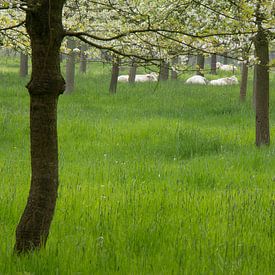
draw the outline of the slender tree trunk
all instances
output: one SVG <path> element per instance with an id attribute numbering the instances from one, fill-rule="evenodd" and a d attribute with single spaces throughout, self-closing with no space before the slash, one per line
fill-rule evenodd
<path id="1" fill-rule="evenodd" d="M 28 55 L 24 54 L 25 53 L 20 53 L 20 76 L 22 77 L 26 77 L 28 74 Z"/>
<path id="2" fill-rule="evenodd" d="M 110 84 L 109 91 L 111 94 L 115 94 L 117 90 L 117 84 L 119 72 L 120 59 L 117 57 L 115 57 L 113 61 L 112 70 L 112 74 Z"/>
<path id="3" fill-rule="evenodd" d="M 173 64 L 171 72 L 171 79 L 173 80 L 177 80 L 178 76 L 178 74 L 175 68 L 173 67 L 178 64 L 178 59 L 179 59 L 178 57 L 174 57 L 172 61 L 172 66 Z"/>
<path id="4" fill-rule="evenodd" d="M 211 74 L 212 74 L 216 75 L 217 73 L 217 69 L 216 65 L 217 61 L 217 56 L 216 54 L 212 54 L 211 57 Z"/>
<path id="5" fill-rule="evenodd" d="M 133 60 L 131 65 L 129 73 L 129 77 L 128 82 L 131 83 L 135 83 L 136 74 L 137 70 L 137 65 L 135 61 L 136 60 Z"/>
<path id="6" fill-rule="evenodd" d="M 68 40 L 68 47 L 71 51 L 70 52 L 67 56 L 66 69 L 66 88 L 65 92 L 68 93 L 72 92 L 74 90 L 75 82 L 75 59 L 76 53 L 72 50 L 76 48 L 76 41 L 70 38 Z"/>
<path id="7" fill-rule="evenodd" d="M 224 59 L 223 64 L 228 64 L 228 55 L 227 57 L 228 53 L 226 52 L 225 51 L 224 56 L 223 61 Z"/>
<path id="8" fill-rule="evenodd" d="M 87 49 L 87 48 L 86 44 L 82 44 L 81 46 L 80 57 L 80 61 L 79 72 L 82 73 L 86 73 L 87 69 L 87 57 L 85 52 Z"/>
<path id="9" fill-rule="evenodd" d="M 260 62 L 256 66 L 256 88 L 255 86 L 256 92 L 256 145 L 258 146 L 265 145 L 269 145 L 270 141 L 269 118 L 269 73 L 268 69 L 269 57 L 269 45 L 266 33 L 260 25 L 257 34 L 254 41 L 256 56 Z"/>
<path id="10" fill-rule="evenodd" d="M 162 81 L 167 81 L 169 77 L 169 66 L 168 62 L 167 62 L 163 60 L 164 61 L 161 61 L 160 67 L 159 80 Z"/>
<path id="11" fill-rule="evenodd" d="M 243 102 L 245 101 L 247 92 L 247 88 L 248 72 L 248 68 L 247 63 L 242 63 L 242 73 L 241 77 L 240 92 L 240 101 Z"/>
<path id="12" fill-rule="evenodd" d="M 16 230 L 16 234 L 15 253 L 25 253 L 43 247 L 46 243 L 56 203 L 58 183 L 58 157 L 57 134 L 57 103 L 59 94 L 63 92 L 65 83 L 60 70 L 60 58 L 59 51 L 63 37 L 62 14 L 63 1 L 53 1 L 49 7 L 49 0 L 40 0 L 41 4 L 31 11 L 27 11 L 26 24 L 27 31 L 31 39 L 32 57 L 32 78 L 27 86 L 30 96 L 30 130 L 31 152 L 31 173 L 32 171 L 30 192 L 26 206 Z"/>
<path id="13" fill-rule="evenodd" d="M 203 69 L 204 69 L 205 59 L 204 55 L 200 54 L 198 54 L 197 57 L 197 75 L 199 75 L 204 76 Z"/>

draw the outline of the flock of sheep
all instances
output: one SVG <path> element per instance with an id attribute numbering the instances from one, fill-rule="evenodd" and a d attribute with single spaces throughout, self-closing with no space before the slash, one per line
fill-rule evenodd
<path id="1" fill-rule="evenodd" d="M 230 77 L 226 77 L 214 80 L 208 81 L 205 77 L 198 75 L 194 75 L 186 80 L 186 84 L 213 85 L 217 86 L 230 85 L 238 84 L 238 79 L 234 75 Z M 158 81 L 158 74 L 154 72 L 152 72 L 148 74 L 139 75 L 139 74 L 135 76 L 135 82 L 146 82 L 151 81 L 155 82 Z M 227 65 L 222 64 L 219 62 L 217 62 L 216 65 L 217 68 L 224 71 L 231 71 L 233 72 L 237 70 L 237 67 L 231 64 Z M 129 75 L 121 75 L 119 76 L 118 77 L 118 81 L 121 82 L 128 82 L 129 80 Z"/>

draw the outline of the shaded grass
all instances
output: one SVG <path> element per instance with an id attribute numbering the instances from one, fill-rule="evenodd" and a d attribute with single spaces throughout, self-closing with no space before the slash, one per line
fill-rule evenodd
<path id="1" fill-rule="evenodd" d="M 12 256 L 15 228 L 26 201 L 30 180 L 28 126 L 28 94 L 22 87 L 24 80 L 19 80 L 14 72 L 2 73 L 1 77 L 6 83 L 0 90 L 0 107 L 1 143 L 0 166 L 1 175 L 0 212 L 1 243 L 0 248 L 0 273 L 13 274 L 20 272 L 39 274 L 236 274 L 273 274 L 275 269 L 274 228 L 275 203 L 274 192 L 275 142 L 268 148 L 258 149 L 254 147 L 254 115 L 250 105 L 251 94 L 245 104 L 238 104 L 238 87 L 208 87 L 186 86 L 182 80 L 160 84 L 148 83 L 131 86 L 119 83 L 118 92 L 114 97 L 108 94 L 109 68 L 93 64 L 86 76 L 79 75 L 75 92 L 59 99 L 59 120 L 60 186 L 57 208 L 47 247 L 39 253 L 19 258 Z M 274 124 L 274 112 L 271 108 L 271 125 Z M 274 98 L 271 92 L 271 106 L 275 105 Z M 271 127 L 271 141 L 275 130 Z M 274 77 L 271 82 L 272 90 L 274 86 Z"/>

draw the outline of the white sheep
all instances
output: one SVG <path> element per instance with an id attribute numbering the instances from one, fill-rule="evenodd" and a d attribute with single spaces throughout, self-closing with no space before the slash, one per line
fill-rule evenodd
<path id="1" fill-rule="evenodd" d="M 193 76 L 187 79 L 185 83 L 188 84 L 193 84 L 206 85 L 208 82 L 205 77 L 198 75 L 194 75 L 196 76 Z"/>
<path id="2" fill-rule="evenodd" d="M 211 80 L 209 83 L 209 85 L 220 86 L 227 85 L 231 85 L 238 84 L 238 78 L 237 80 L 236 76 L 231 76 L 233 77 L 227 77 L 214 80 Z"/>
<path id="3" fill-rule="evenodd" d="M 217 62 L 216 65 L 217 68 L 223 71 L 233 71 L 233 72 L 237 70 L 237 67 L 232 64 L 228 64 L 227 66 L 227 64 L 223 64 L 219 62 Z"/>
<path id="4" fill-rule="evenodd" d="M 139 74 L 135 76 L 135 82 L 143 82 L 154 81 L 152 82 L 158 81 L 158 76 L 155 72 L 151 72 L 150 74 L 139 75 Z M 118 81 L 121 82 L 128 82 L 129 80 L 129 76 L 127 75 L 121 75 L 118 77 Z"/>

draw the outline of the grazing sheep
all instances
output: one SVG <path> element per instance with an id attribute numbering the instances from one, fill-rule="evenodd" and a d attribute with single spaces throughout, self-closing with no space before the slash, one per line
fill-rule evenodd
<path id="1" fill-rule="evenodd" d="M 158 75 L 154 72 L 149 73 L 151 74 L 140 75 L 136 75 L 135 78 L 135 82 L 139 82 L 158 81 Z M 127 75 L 121 75 L 118 77 L 118 81 L 121 82 L 128 82 L 129 78 L 129 76 Z"/>
<path id="2" fill-rule="evenodd" d="M 187 79 L 185 83 L 188 84 L 193 84 L 206 85 L 208 82 L 205 77 L 198 75 L 194 75 L 196 76 L 193 76 Z"/>
<path id="3" fill-rule="evenodd" d="M 237 80 L 236 76 L 231 76 L 233 77 L 227 77 L 214 80 L 211 80 L 209 83 L 209 85 L 220 86 L 227 85 L 231 85 L 238 84 L 238 78 Z"/>
<path id="4" fill-rule="evenodd" d="M 231 64 L 225 65 L 227 64 L 223 64 L 219 62 L 217 62 L 216 65 L 217 68 L 223 71 L 231 71 L 235 72 L 233 71 L 237 70 L 237 67 Z"/>

